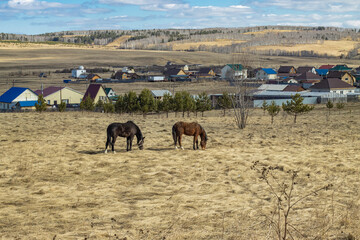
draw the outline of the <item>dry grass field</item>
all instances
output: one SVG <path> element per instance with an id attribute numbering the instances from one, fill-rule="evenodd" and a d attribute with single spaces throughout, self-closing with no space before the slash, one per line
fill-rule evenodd
<path id="1" fill-rule="evenodd" d="M 339 41 L 325 41 L 322 43 L 320 42 L 316 44 L 299 44 L 288 46 L 273 45 L 269 46 L 261 46 L 248 48 L 251 50 L 284 50 L 290 52 L 294 51 L 294 52 L 307 50 L 305 51 L 312 51 L 316 53 L 324 55 L 325 54 L 332 56 L 338 57 L 342 55 L 345 55 L 350 51 L 355 48 L 356 45 L 360 43 L 359 41 L 354 41 L 343 40 Z"/>
<path id="2" fill-rule="evenodd" d="M 213 41 L 209 41 L 189 42 L 171 42 L 167 44 L 170 45 L 171 45 L 173 50 L 176 51 L 182 51 L 194 49 L 198 49 L 199 46 L 204 45 L 208 47 L 211 46 L 226 46 L 238 43 L 246 42 L 244 41 L 239 40 L 223 39 L 218 39 Z"/>
<path id="3" fill-rule="evenodd" d="M 259 167 L 272 166 L 277 169 L 274 173 L 279 183 L 290 183 L 285 173 L 290 170 L 298 171 L 298 176 L 293 192 L 294 202 L 317 188 L 330 184 L 334 185 L 330 189 L 310 196 L 297 204 L 290 213 L 289 222 L 293 239 L 360 239 L 360 158 L 359 149 L 360 141 L 358 120 L 360 116 L 359 105 L 349 105 L 341 112 L 333 111 L 329 121 L 326 120 L 324 107 L 317 106 L 310 114 L 299 117 L 296 125 L 290 116 L 280 115 L 276 117 L 274 125 L 269 124 L 270 116 L 264 116 L 262 110 L 253 110 L 248 125 L 244 130 L 237 130 L 232 116 L 223 117 L 220 111 L 206 112 L 204 117 L 180 118 L 171 113 L 169 119 L 162 115 L 138 116 L 80 112 L 10 113 L 0 114 L 0 236 L 5 239 L 275 239 L 274 229 L 265 220 L 272 217 L 277 205 L 269 187 L 252 167 L 256 161 Z M 116 153 L 103 154 L 106 136 L 106 127 L 113 122 L 124 122 L 131 119 L 140 126 L 145 137 L 145 149 L 141 151 L 135 145 L 132 152 L 126 152 L 125 138 L 119 138 L 115 146 Z M 197 121 L 206 129 L 209 139 L 206 150 L 192 151 L 192 137 L 184 137 L 184 150 L 175 150 L 172 144 L 171 127 L 178 120 Z"/>

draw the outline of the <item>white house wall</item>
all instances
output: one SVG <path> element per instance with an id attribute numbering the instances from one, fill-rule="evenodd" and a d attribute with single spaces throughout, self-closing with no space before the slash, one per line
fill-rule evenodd
<path id="1" fill-rule="evenodd" d="M 38 96 L 34 93 L 28 89 L 26 89 L 26 90 L 13 100 L 13 102 L 16 102 L 14 103 L 21 101 L 36 101 L 38 100 Z"/>

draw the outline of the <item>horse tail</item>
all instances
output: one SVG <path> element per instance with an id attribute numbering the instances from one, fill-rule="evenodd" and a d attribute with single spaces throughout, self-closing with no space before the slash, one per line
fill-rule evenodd
<path id="1" fill-rule="evenodd" d="M 111 130 L 110 125 L 107 129 L 107 138 L 105 150 L 107 150 L 109 144 L 112 144 L 111 139 Z"/>
<path id="2" fill-rule="evenodd" d="M 176 147 L 177 139 L 177 137 L 175 125 L 173 125 L 172 130 L 172 134 L 174 142 L 175 147 Z"/>

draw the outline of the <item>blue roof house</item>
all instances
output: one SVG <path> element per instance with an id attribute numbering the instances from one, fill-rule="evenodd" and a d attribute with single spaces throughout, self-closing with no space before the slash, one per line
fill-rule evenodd
<path id="1" fill-rule="evenodd" d="M 28 88 L 14 87 L 12 87 L 2 95 L 0 97 L 0 110 L 5 110 L 15 108 L 16 106 L 20 107 L 23 106 L 30 107 L 29 104 L 33 106 L 34 106 L 38 99 L 38 95 Z"/>
<path id="2" fill-rule="evenodd" d="M 273 80 L 277 79 L 277 73 L 274 69 L 268 68 L 263 68 L 259 70 L 256 74 L 255 78 L 258 80 Z"/>

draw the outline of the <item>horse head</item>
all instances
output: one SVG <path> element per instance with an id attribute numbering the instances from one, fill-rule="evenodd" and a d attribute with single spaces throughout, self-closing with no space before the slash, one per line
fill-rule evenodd
<path id="1" fill-rule="evenodd" d="M 143 150 L 144 146 L 142 145 L 144 145 L 144 141 L 145 137 L 141 137 L 140 140 L 139 138 L 137 144 L 140 150 Z"/>
<path id="2" fill-rule="evenodd" d="M 205 150 L 207 141 L 208 140 L 207 135 L 204 129 L 202 129 L 202 131 L 200 135 L 201 137 L 200 145 L 202 150 Z"/>

